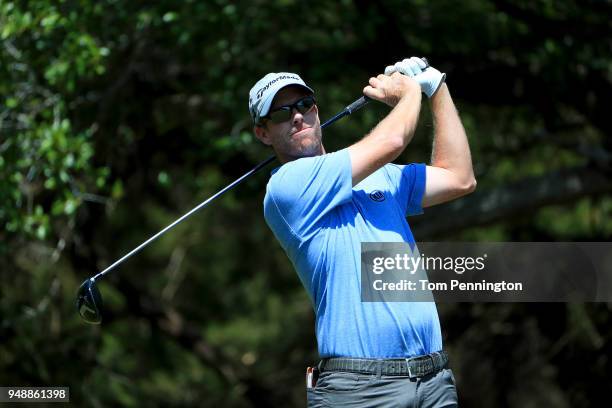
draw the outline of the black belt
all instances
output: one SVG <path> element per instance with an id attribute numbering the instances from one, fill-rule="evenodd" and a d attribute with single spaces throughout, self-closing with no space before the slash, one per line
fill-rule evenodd
<path id="1" fill-rule="evenodd" d="M 448 362 L 448 355 L 444 350 L 426 355 L 411 358 L 401 359 L 375 359 L 353 358 L 326 358 L 321 360 L 318 366 L 320 372 L 331 371 L 339 371 L 363 374 L 393 375 L 415 377 L 422 377 L 436 372 L 447 366 Z"/>

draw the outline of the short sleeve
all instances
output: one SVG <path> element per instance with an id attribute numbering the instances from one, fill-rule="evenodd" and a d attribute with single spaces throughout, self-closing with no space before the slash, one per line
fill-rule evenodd
<path id="1" fill-rule="evenodd" d="M 397 201 L 406 216 L 417 215 L 423 213 L 422 204 L 426 183 L 426 165 L 423 163 L 414 163 L 406 165 L 389 164 L 384 167 L 391 185 L 392 190 Z"/>
<path id="2" fill-rule="evenodd" d="M 267 193 L 270 205 L 274 206 L 278 213 L 294 234 L 301 238 L 318 225 L 335 207 L 351 201 L 352 195 L 352 175 L 350 157 L 347 148 L 336 152 L 313 157 L 303 158 L 284 164 L 272 176 L 267 187 Z"/>

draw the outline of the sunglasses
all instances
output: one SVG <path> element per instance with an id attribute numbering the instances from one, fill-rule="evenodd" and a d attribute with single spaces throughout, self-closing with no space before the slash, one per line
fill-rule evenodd
<path id="1" fill-rule="evenodd" d="M 315 106 L 316 102 L 313 96 L 307 96 L 300 99 L 292 104 L 279 107 L 274 110 L 269 112 L 266 116 L 262 117 L 262 119 L 267 119 L 274 123 L 279 124 L 290 120 L 293 114 L 293 109 L 295 109 L 301 114 L 305 114 L 311 110 Z"/>

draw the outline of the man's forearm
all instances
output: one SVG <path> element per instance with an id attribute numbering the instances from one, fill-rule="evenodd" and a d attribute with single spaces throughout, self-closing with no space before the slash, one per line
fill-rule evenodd
<path id="1" fill-rule="evenodd" d="M 462 184 L 469 185 L 475 184 L 475 180 L 473 170 L 470 151 L 467 136 L 449 92 L 447 85 L 443 83 L 431 99 L 431 104 L 435 128 L 432 155 L 432 166 L 444 168 L 454 173 L 457 178 Z"/>
<path id="2" fill-rule="evenodd" d="M 351 159 L 353 186 L 381 167 L 397 158 L 412 139 L 418 118 L 422 96 L 418 84 L 414 83 L 412 89 L 407 91 L 387 116 L 363 139 L 348 148 Z"/>
<path id="3" fill-rule="evenodd" d="M 398 102 L 398 103 L 391 111 L 366 137 L 381 140 L 395 139 L 401 141 L 402 149 L 410 142 L 414 134 L 418 120 L 421 103 L 421 92 L 415 91 L 408 94 Z"/>

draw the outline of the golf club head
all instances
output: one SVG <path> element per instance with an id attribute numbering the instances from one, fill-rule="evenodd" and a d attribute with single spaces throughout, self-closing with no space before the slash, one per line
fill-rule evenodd
<path id="1" fill-rule="evenodd" d="M 102 309 L 103 303 L 102 298 L 93 278 L 91 278 L 83 282 L 78 291 L 76 306 L 81 317 L 87 322 L 93 324 L 100 324 L 102 320 Z"/>

